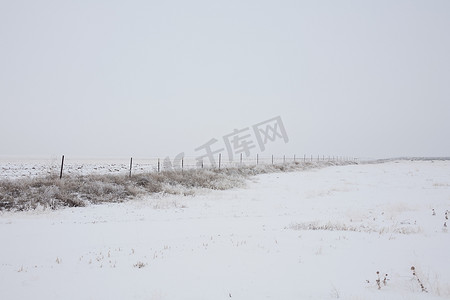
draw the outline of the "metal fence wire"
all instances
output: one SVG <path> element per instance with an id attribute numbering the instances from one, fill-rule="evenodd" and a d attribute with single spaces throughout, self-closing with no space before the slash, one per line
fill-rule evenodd
<path id="1" fill-rule="evenodd" d="M 327 161 L 334 162 L 357 162 L 358 158 L 339 156 L 313 155 L 263 155 L 259 154 L 247 157 L 243 154 L 233 158 L 219 154 L 212 159 L 193 156 L 186 156 L 175 160 L 167 158 L 150 157 L 144 158 L 140 157 L 126 158 L 109 158 L 81 159 L 63 156 L 61 158 L 43 159 L 16 160 L 0 161 L 0 179 L 11 179 L 23 177 L 44 176 L 50 175 L 62 177 L 66 175 L 116 174 L 131 176 L 138 173 L 175 171 L 191 169 L 212 169 L 235 168 L 243 166 L 270 165 L 279 165 L 283 164 Z"/>

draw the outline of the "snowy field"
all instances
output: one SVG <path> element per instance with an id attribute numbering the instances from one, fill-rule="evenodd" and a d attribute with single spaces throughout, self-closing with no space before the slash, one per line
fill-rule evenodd
<path id="1" fill-rule="evenodd" d="M 40 176 L 59 175 L 61 166 L 61 158 L 53 157 L 49 159 L 39 158 L 30 158 L 26 159 L 20 158 L 15 159 L 11 158 L 0 157 L 0 179 L 15 179 Z M 63 175 L 77 175 L 100 174 L 127 174 L 130 169 L 130 159 L 119 159 L 115 158 L 103 159 L 72 158 L 70 157 L 65 160 Z M 158 159 L 134 159 L 133 172 L 143 173 L 144 172 L 151 172 L 157 170 Z"/>
<path id="2" fill-rule="evenodd" d="M 50 211 L 0 212 L 0 299 L 283 299 L 450 299 L 450 235 L 444 226 L 446 210 L 450 210 L 450 161 L 418 162 L 400 161 L 381 164 L 338 166 L 292 173 L 274 173 L 253 177 L 246 187 L 223 191 L 200 191 L 194 196 L 155 196 L 118 204 L 107 204 Z"/>

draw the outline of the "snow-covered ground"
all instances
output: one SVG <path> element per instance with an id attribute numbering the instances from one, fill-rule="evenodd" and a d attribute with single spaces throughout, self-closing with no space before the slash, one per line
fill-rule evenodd
<path id="1" fill-rule="evenodd" d="M 265 299 L 448 299 L 450 295 L 450 235 L 444 226 L 446 210 L 450 210 L 450 161 L 420 162 L 399 161 L 381 164 L 338 166 L 293 173 L 278 173 L 262 175 L 252 178 L 245 188 L 222 191 L 200 191 L 194 196 L 154 196 L 125 203 L 62 209 L 57 211 L 0 212 L 0 299 Z M 380 290 L 377 285 L 376 271 L 380 272 Z M 386 286 L 382 280 L 387 273 Z M 418 276 L 413 276 L 412 265 Z M 421 289 L 418 279 L 427 291 Z"/>

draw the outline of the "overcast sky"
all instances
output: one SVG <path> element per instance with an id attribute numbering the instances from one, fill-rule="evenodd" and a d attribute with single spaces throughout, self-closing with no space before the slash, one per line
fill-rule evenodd
<path id="1" fill-rule="evenodd" d="M 265 154 L 316 154 L 368 157 L 421 156 L 450 156 L 450 1 L 219 1 L 127 1 L 1 0 L 0 5 L 0 156 L 49 156 L 53 155 L 147 157 L 174 155 L 183 151 L 188 155 L 197 155 L 194 149 L 214 138 L 219 141 L 212 148 L 224 148 L 223 137 L 237 129 L 244 129 L 277 116 L 281 117 L 289 142 L 279 138 L 267 144 Z M 254 147 L 252 155 L 262 150 Z"/>

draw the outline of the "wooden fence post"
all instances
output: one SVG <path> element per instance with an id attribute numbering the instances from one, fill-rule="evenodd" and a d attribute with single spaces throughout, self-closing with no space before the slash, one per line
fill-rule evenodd
<path id="1" fill-rule="evenodd" d="M 133 160 L 131 156 L 130 163 L 129 175 L 130 179 L 132 175 L 132 164 Z"/>
<path id="2" fill-rule="evenodd" d="M 158 157 L 157 168 L 159 174 L 160 171 L 160 160 Z"/>
<path id="3" fill-rule="evenodd" d="M 64 155 L 62 155 L 62 159 L 60 173 L 60 179 L 62 179 L 63 170 L 64 162 Z"/>
<path id="4" fill-rule="evenodd" d="M 283 155 L 283 164 L 285 164 L 286 158 L 285 160 L 285 155 Z"/>
<path id="5" fill-rule="evenodd" d="M 220 171 L 221 165 L 221 153 L 219 153 L 219 160 L 218 167 Z"/>
<path id="6" fill-rule="evenodd" d="M 240 153 L 240 163 L 242 166 L 243 159 L 243 155 L 244 154 Z"/>
<path id="7" fill-rule="evenodd" d="M 274 158 L 272 154 L 272 166 L 274 163 Z"/>
<path id="8" fill-rule="evenodd" d="M 256 165 L 258 165 L 259 161 L 259 154 L 257 154 L 256 157 Z"/>

